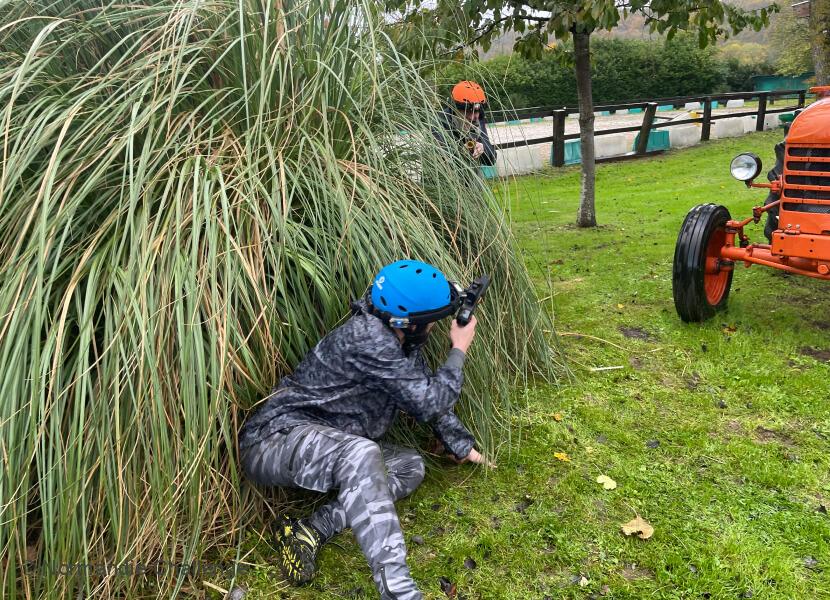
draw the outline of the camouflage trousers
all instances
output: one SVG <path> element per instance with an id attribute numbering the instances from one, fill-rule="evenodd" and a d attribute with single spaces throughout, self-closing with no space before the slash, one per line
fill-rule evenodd
<path id="1" fill-rule="evenodd" d="M 260 485 L 302 488 L 322 492 L 338 489 L 338 497 L 311 515 L 310 522 L 328 539 L 347 527 L 351 528 L 372 570 L 373 578 L 383 600 L 421 600 L 422 596 L 410 574 L 406 561 L 406 549 L 394 502 L 412 493 L 424 479 L 424 460 L 413 450 L 374 441 L 329 427 L 314 424 L 296 426 L 285 432 L 279 432 L 242 451 L 242 465 L 248 477 Z"/>

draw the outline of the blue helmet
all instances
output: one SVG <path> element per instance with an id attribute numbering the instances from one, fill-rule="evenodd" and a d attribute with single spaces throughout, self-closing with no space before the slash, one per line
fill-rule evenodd
<path id="1" fill-rule="evenodd" d="M 419 261 L 409 260 L 400 260 L 383 267 L 375 278 L 371 288 L 371 303 L 376 312 L 393 326 L 402 327 L 411 324 L 420 324 L 436 321 L 455 312 L 458 307 L 459 293 L 436 267 Z"/>

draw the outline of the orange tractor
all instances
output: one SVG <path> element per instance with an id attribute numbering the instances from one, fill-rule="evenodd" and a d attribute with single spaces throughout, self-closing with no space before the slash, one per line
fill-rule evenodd
<path id="1" fill-rule="evenodd" d="M 735 265 L 742 262 L 746 267 L 757 264 L 819 279 L 830 280 L 830 85 L 811 89 L 819 99 L 796 115 L 785 137 L 782 175 L 768 183 L 754 183 L 762 168 L 760 159 L 752 153 L 739 154 L 732 162 L 730 167 L 733 177 L 746 183 L 747 187 L 765 188 L 778 197 L 775 202 L 753 208 L 753 216 L 741 221 L 732 219 L 726 207 L 710 203 L 696 206 L 687 214 L 677 238 L 673 266 L 673 295 L 677 313 L 685 322 L 701 322 L 711 317 L 727 303 Z M 751 243 L 743 229 L 751 222 L 758 223 L 763 213 L 776 209 L 778 213 L 777 228 L 772 231 L 770 243 Z"/>

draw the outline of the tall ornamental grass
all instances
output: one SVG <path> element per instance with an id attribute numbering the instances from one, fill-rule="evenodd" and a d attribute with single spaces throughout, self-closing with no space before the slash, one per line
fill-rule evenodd
<path id="1" fill-rule="evenodd" d="M 245 415 L 318 338 L 345 317 L 349 300 L 362 294 L 381 265 L 404 256 L 430 261 L 464 283 L 483 271 L 494 278 L 470 360 L 461 412 L 487 450 L 495 450 L 504 434 L 503 424 L 529 376 L 550 376 L 556 359 L 545 331 L 549 329 L 507 226 L 503 203 L 457 156 L 435 143 L 437 96 L 419 75 L 420 69 L 390 46 L 373 2 L 269 0 L 145 0 L 133 3 L 80 0 L 0 1 L 0 306 L 0 500 L 0 547 L 3 597 L 153 597 L 202 588 L 206 575 L 137 574 L 134 563 L 206 561 L 210 557 L 238 558 L 242 531 L 260 517 L 263 497 L 243 480 L 237 464 L 236 435 Z M 102 563 L 128 568 L 102 573 Z M 447 349 L 433 341 L 434 359 Z"/>

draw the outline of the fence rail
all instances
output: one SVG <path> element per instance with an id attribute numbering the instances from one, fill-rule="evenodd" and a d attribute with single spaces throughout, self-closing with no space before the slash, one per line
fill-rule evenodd
<path id="1" fill-rule="evenodd" d="M 793 111 L 805 106 L 807 91 L 802 89 L 728 93 L 667 98 L 594 106 L 596 112 L 613 112 L 623 110 L 640 109 L 644 112 L 642 125 L 611 128 L 594 131 L 595 137 L 623 133 L 640 132 L 634 151 L 621 155 L 598 159 L 597 162 L 639 157 L 660 152 L 647 152 L 649 136 L 652 131 L 680 125 L 701 124 L 701 142 L 710 138 L 712 122 L 722 119 L 750 116 L 756 116 L 756 131 L 763 131 L 766 115 Z M 494 145 L 498 150 L 549 143 L 553 144 L 551 156 L 553 166 L 563 166 L 565 162 L 565 141 L 580 138 L 580 133 L 565 133 L 565 121 L 568 115 L 579 113 L 578 107 L 533 107 L 508 111 L 497 111 L 494 118 L 489 119 L 490 123 L 512 122 L 517 120 L 553 117 L 552 135 L 525 140 L 517 140 Z M 658 107 L 684 107 L 690 103 L 700 103 L 703 113 L 701 117 L 656 122 Z M 742 100 L 758 100 L 758 109 L 718 115 L 712 115 L 712 106 L 715 101 Z M 769 108 L 777 98 L 797 99 L 797 105 L 773 109 Z"/>

